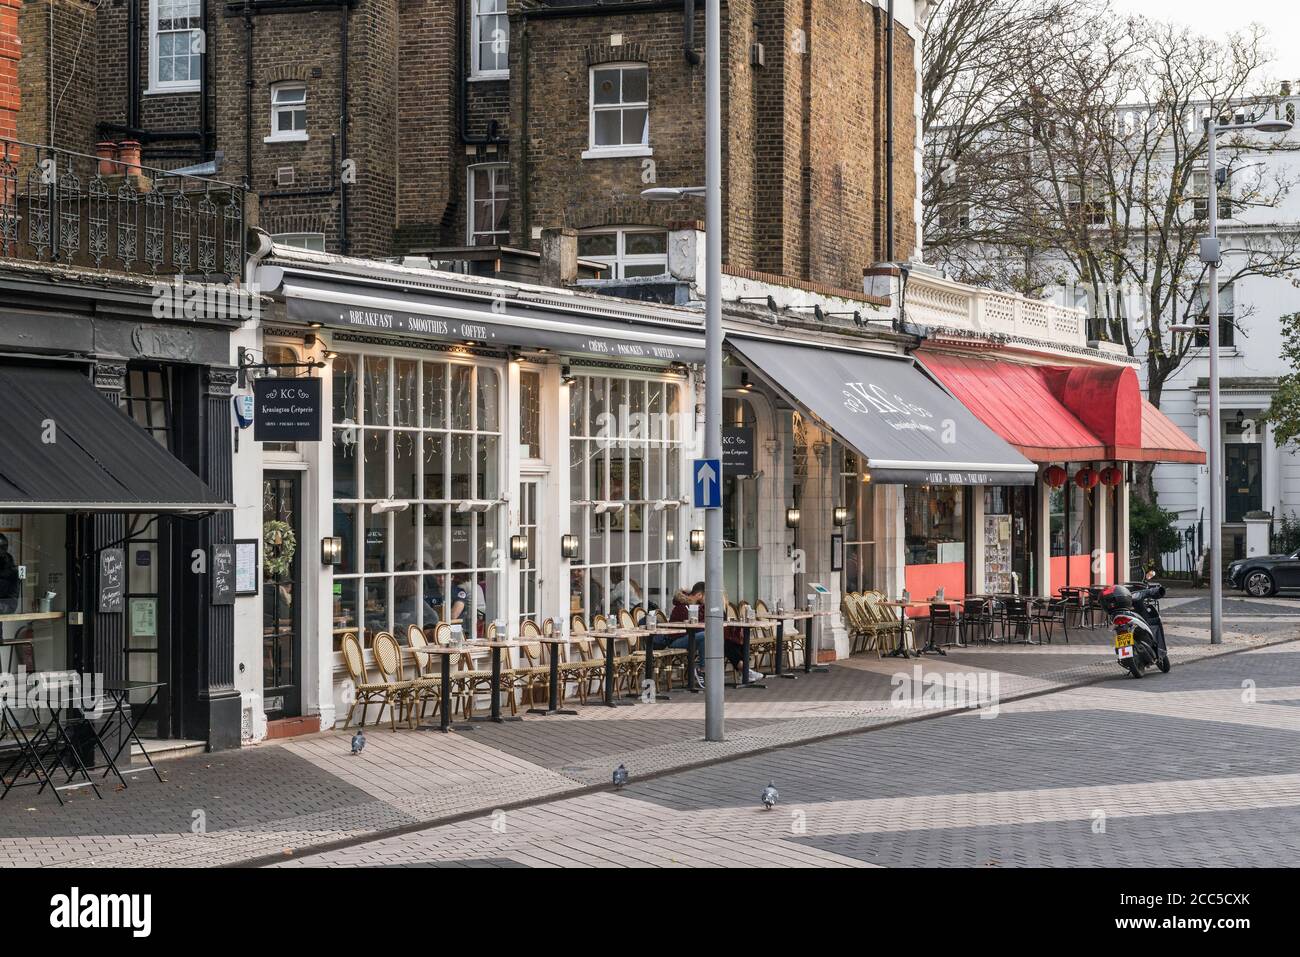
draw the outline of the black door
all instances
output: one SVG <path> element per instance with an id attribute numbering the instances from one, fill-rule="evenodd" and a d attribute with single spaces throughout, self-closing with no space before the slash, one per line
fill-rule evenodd
<path id="1" fill-rule="evenodd" d="M 265 472 L 264 477 L 263 575 L 262 590 L 264 617 L 263 662 L 263 704 L 268 720 L 300 715 L 301 608 L 301 554 L 296 546 L 300 538 L 300 476 L 293 472 Z"/>
<path id="2" fill-rule="evenodd" d="M 1260 510 L 1262 505 L 1261 446 L 1257 443 L 1226 443 L 1225 448 L 1225 521 L 1230 523 L 1241 522 L 1247 512 Z"/>
<path id="3" fill-rule="evenodd" d="M 1035 542 L 1034 538 L 1035 486 L 1011 486 L 1010 491 L 1011 505 L 1010 509 L 1012 541 L 1011 550 L 1011 563 L 1020 594 L 1035 595 L 1037 586 L 1034 570 Z"/>

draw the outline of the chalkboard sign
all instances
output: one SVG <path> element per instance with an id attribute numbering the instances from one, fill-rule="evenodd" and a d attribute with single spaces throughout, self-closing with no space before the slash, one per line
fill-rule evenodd
<path id="1" fill-rule="evenodd" d="M 723 426 L 722 431 L 722 464 L 723 474 L 736 477 L 748 477 L 754 475 L 754 431 L 753 427 L 735 426 Z"/>
<path id="2" fill-rule="evenodd" d="M 235 547 L 233 543 L 215 544 L 211 547 L 210 564 L 210 571 L 212 587 L 212 605 L 230 605 L 234 603 L 236 590 L 236 574 Z"/>
<path id="3" fill-rule="evenodd" d="M 102 613 L 120 613 L 124 611 L 124 603 L 126 579 L 125 566 L 125 552 L 123 548 L 104 549 L 100 553 L 98 579 L 98 611 Z"/>
<path id="4" fill-rule="evenodd" d="M 322 409 L 322 380 L 317 378 L 266 377 L 254 381 L 254 440 L 260 442 L 320 441 L 321 437 Z"/>

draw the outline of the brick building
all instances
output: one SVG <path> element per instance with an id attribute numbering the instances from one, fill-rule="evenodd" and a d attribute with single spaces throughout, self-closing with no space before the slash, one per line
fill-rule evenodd
<path id="1" fill-rule="evenodd" d="M 53 0 L 53 28 L 47 5 L 5 9 L 21 16 L 20 85 L 28 97 L 19 139 L 57 144 L 89 153 L 98 140 L 140 140 L 146 164 L 167 168 L 221 157 L 220 177 L 242 179 L 260 196 L 260 224 L 292 242 L 364 257 L 500 244 L 537 250 L 543 227 L 567 224 L 583 233 L 583 254 L 605 260 L 618 277 L 663 269 L 668 224 L 702 219 L 702 200 L 650 205 L 638 196 L 648 184 L 694 185 L 703 182 L 703 7 L 690 0 L 633 0 L 600 4 L 503 0 L 109 0 Z M 916 247 L 914 134 L 917 32 L 912 1 L 898 4 L 894 44 L 894 250 L 886 249 L 886 0 L 733 0 L 723 5 L 726 255 L 728 265 L 851 289 L 861 287 L 861 268 L 886 259 L 907 259 Z"/>

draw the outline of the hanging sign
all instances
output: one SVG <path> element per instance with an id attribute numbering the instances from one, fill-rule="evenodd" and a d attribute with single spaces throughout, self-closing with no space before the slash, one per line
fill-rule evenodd
<path id="1" fill-rule="evenodd" d="M 121 548 L 111 548 L 100 551 L 98 575 L 98 612 L 103 613 L 121 613 L 124 609 L 125 583 L 125 550 Z"/>
<path id="2" fill-rule="evenodd" d="M 746 426 L 723 426 L 722 431 L 722 466 L 724 474 L 736 477 L 751 477 L 754 473 L 754 428 Z"/>
<path id="3" fill-rule="evenodd" d="M 320 441 L 322 421 L 322 380 L 318 378 L 292 378 L 266 377 L 253 382 L 254 406 L 254 440 L 260 442 Z"/>

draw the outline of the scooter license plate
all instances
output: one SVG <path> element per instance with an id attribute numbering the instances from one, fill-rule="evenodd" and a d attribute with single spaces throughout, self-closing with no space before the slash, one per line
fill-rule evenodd
<path id="1" fill-rule="evenodd" d="M 1134 643 L 1134 636 L 1132 632 L 1124 632 L 1116 635 L 1115 640 L 1115 649 L 1121 649 L 1128 648 L 1130 652 Z"/>

